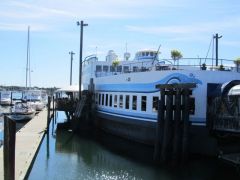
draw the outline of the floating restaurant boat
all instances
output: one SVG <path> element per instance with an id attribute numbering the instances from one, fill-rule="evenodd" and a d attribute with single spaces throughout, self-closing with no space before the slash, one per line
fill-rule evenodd
<path id="1" fill-rule="evenodd" d="M 16 102 L 13 107 L 12 106 L 11 113 L 9 115 L 10 118 L 16 121 L 26 121 L 30 120 L 35 116 L 36 112 L 36 111 L 32 106 L 30 103 L 26 102 Z"/>
<path id="2" fill-rule="evenodd" d="M 199 59 L 181 58 L 176 65 L 174 60 L 168 59 L 160 59 L 158 50 L 142 50 L 137 52 L 133 60 L 129 60 L 130 54 L 125 52 L 123 61 L 119 61 L 117 56 L 113 50 L 109 51 L 105 61 L 99 61 L 95 55 L 86 57 L 83 63 L 83 90 L 87 90 L 91 78 L 93 78 L 95 89 L 95 98 L 97 117 L 94 123 L 102 129 L 110 133 L 136 141 L 147 144 L 154 144 L 156 133 L 156 129 L 158 105 L 160 98 L 160 89 L 156 89 L 156 85 L 161 84 L 188 83 L 192 83 L 196 84 L 196 88 L 192 89 L 190 98 L 191 104 L 190 120 L 191 128 L 191 139 L 201 147 L 206 147 L 212 143 L 212 138 L 207 135 L 211 132 L 211 126 L 213 119 L 208 118 L 208 113 L 213 100 L 211 94 L 225 83 L 230 84 L 233 86 L 240 82 L 240 74 L 233 61 L 230 61 L 221 59 L 221 66 L 212 66 L 216 62 L 212 59 L 198 58 Z M 203 148 L 197 151 L 204 151 Z M 206 66 L 202 66 L 203 61 Z"/>

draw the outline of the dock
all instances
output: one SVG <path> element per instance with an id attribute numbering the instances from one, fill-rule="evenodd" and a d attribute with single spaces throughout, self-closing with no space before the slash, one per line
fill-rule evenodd
<path id="1" fill-rule="evenodd" d="M 15 179 L 25 179 L 26 176 L 36 156 L 41 143 L 45 134 L 48 122 L 48 112 L 46 108 L 44 110 L 39 113 L 16 133 L 16 137 L 15 158 Z M 0 149 L 0 179 L 4 179 L 3 155 L 3 145 Z"/>

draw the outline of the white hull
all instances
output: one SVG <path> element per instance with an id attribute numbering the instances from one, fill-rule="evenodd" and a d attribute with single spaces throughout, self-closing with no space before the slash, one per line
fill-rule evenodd
<path id="1" fill-rule="evenodd" d="M 34 112 L 28 113 L 14 113 L 8 116 L 10 117 L 10 118 L 16 121 L 24 121 L 31 120 L 35 115 L 35 110 Z"/>
<path id="2" fill-rule="evenodd" d="M 1 99 L 0 104 L 1 105 L 11 105 L 11 99 Z"/>

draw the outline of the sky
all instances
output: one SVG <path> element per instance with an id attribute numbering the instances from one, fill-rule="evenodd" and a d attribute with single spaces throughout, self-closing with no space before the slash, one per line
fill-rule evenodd
<path id="1" fill-rule="evenodd" d="M 160 58 L 171 58 L 170 52 L 174 49 L 180 50 L 185 58 L 189 58 L 206 57 L 210 42 L 214 34 L 218 33 L 223 38 L 219 39 L 219 58 L 228 59 L 235 59 L 240 56 L 240 0 L 193 0 L 20 0 L 0 0 L 0 85 L 10 85 L 25 86 L 25 80 L 27 52 L 27 30 L 30 25 L 30 48 L 31 70 L 31 85 L 41 87 L 60 87 L 69 85 L 70 73 L 70 51 L 76 52 L 73 58 L 73 84 L 78 84 L 79 62 L 79 49 L 80 27 L 75 23 L 82 20 L 89 25 L 84 27 L 83 50 L 83 58 L 89 55 L 97 53 L 99 60 L 104 60 L 106 55 L 109 50 L 114 50 L 121 60 L 126 49 L 131 53 L 132 59 L 137 51 L 143 49 L 157 49 L 161 45 L 160 53 Z"/>

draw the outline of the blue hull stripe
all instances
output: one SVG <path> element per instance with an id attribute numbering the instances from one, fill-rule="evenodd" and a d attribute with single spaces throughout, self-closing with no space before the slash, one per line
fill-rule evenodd
<path id="1" fill-rule="evenodd" d="M 191 83 L 202 84 L 202 82 L 198 79 L 197 79 L 193 76 L 189 76 L 179 73 L 173 73 L 158 81 L 151 83 L 131 83 L 131 82 L 128 84 L 96 84 L 96 90 L 99 91 L 103 91 L 120 92 L 118 91 L 125 92 L 133 92 L 144 93 L 155 92 L 160 91 L 154 87 L 158 84 L 183 83 Z"/>

